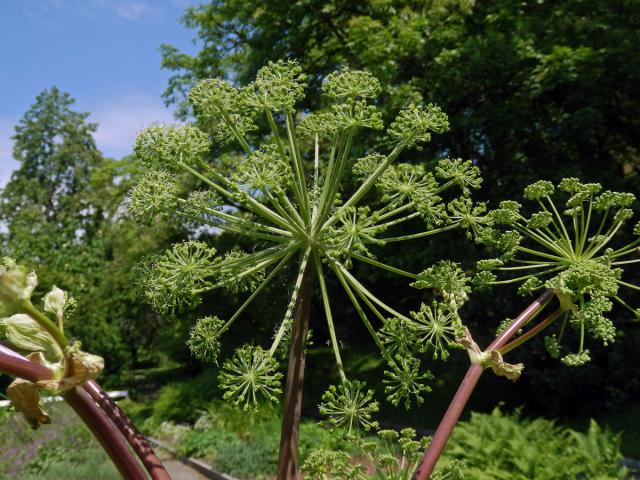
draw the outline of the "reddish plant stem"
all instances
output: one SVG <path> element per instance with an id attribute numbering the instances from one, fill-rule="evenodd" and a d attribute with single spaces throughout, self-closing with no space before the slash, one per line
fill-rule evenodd
<path id="1" fill-rule="evenodd" d="M 120 434 L 103 411 L 99 408 L 90 396 L 84 390 L 77 388 L 66 392 L 63 396 L 69 404 L 88 427 L 103 447 L 123 477 L 128 480 L 146 480 L 147 477 L 129 448 Z M 0 344 L 0 370 L 16 377 L 23 378 L 32 382 L 36 382 L 53 378 L 53 372 L 46 367 L 30 361 L 26 359 L 11 349 Z"/>
<path id="2" fill-rule="evenodd" d="M 62 395 L 71 407 L 91 431 L 110 457 L 120 473 L 126 480 L 148 480 L 146 475 L 117 429 L 106 415 L 98 406 L 84 389 L 77 387 L 66 392 Z"/>
<path id="3" fill-rule="evenodd" d="M 505 344 L 498 349 L 502 355 L 504 355 L 523 344 L 540 333 L 558 319 L 565 310 L 559 307 L 542 321 L 517 338 Z"/>
<path id="4" fill-rule="evenodd" d="M 5 372 L 13 376 L 25 379 L 31 382 L 35 382 L 53 378 L 53 373 L 46 367 L 27 360 L 22 356 L 4 345 L 0 344 L 0 371 Z"/>
<path id="5" fill-rule="evenodd" d="M 136 453 L 140 459 L 153 480 L 171 480 L 171 477 L 154 451 L 145 438 L 137 429 L 131 420 L 124 412 L 95 381 L 91 380 L 83 385 L 84 390 L 89 394 L 102 410 L 111 420 L 126 439 L 131 447 Z"/>
<path id="6" fill-rule="evenodd" d="M 477 364 L 472 364 L 469 368 L 436 431 L 430 443 L 413 476 L 413 480 L 425 480 L 429 478 L 456 424 L 483 372 L 483 367 Z M 503 346 L 524 326 L 555 296 L 554 290 L 548 289 L 531 304 L 511 323 L 509 327 L 492 342 L 487 351 L 496 350 Z"/>
<path id="7" fill-rule="evenodd" d="M 298 467 L 298 445 L 305 364 L 305 352 L 307 340 L 313 278 L 313 260 L 309 260 L 303 274 L 302 281 L 294 310 L 288 371 L 286 380 L 278 469 L 277 480 L 296 480 L 300 478 Z"/>

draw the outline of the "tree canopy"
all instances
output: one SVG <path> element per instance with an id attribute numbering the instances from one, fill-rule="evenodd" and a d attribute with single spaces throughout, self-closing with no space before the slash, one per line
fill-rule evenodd
<path id="1" fill-rule="evenodd" d="M 387 86 L 381 98 L 386 121 L 402 106 L 416 100 L 436 101 L 450 114 L 451 132 L 434 142 L 426 158 L 438 150 L 474 160 L 488 176 L 489 187 L 500 188 L 502 194 L 513 194 L 536 175 L 557 181 L 564 174 L 619 183 L 616 178 L 638 170 L 640 99 L 635 86 L 640 78 L 640 68 L 636 60 L 640 51 L 638 0 L 538 2 L 450 0 L 369 0 L 355 3 L 345 0 L 319 1 L 315 0 L 273 1 L 220 0 L 189 8 L 182 19 L 186 27 L 194 30 L 203 47 L 195 56 L 187 55 L 168 45 L 162 46 L 164 67 L 175 72 L 164 95 L 166 103 L 182 105 L 181 114 L 186 115 L 185 93 L 199 79 L 218 75 L 245 84 L 266 61 L 284 57 L 296 58 L 310 75 L 310 89 L 317 93 L 324 76 L 341 64 L 370 71 Z M 320 95 L 309 95 L 307 107 L 315 107 L 322 101 Z"/>
<path id="2" fill-rule="evenodd" d="M 167 226 L 158 224 L 149 235 L 139 231 L 125 216 L 122 206 L 140 165 L 128 158 L 117 160 L 104 158 L 97 148 L 93 135 L 98 125 L 87 121 L 89 114 L 74 110 L 74 98 L 54 87 L 41 92 L 15 128 L 13 157 L 21 163 L 0 195 L 0 223 L 6 230 L 0 234 L 0 257 L 10 256 L 39 272 L 41 288 L 46 290 L 54 284 L 72 293 L 78 300 L 76 314 L 68 319 L 66 326 L 71 334 L 81 338 L 87 348 L 108 358 L 107 373 L 129 368 L 149 356 L 148 347 L 156 337 L 149 334 L 149 326 L 157 324 L 158 318 L 137 301 L 130 276 L 132 266 L 140 256 L 151 251 L 166 238 Z"/>
<path id="3" fill-rule="evenodd" d="M 73 98 L 54 87 L 39 94 L 35 102 L 24 115 L 15 129 L 13 156 L 21 163 L 2 192 L 0 203 L 0 221 L 6 225 L 7 231 L 5 248 L 8 254 L 18 258 L 28 258 L 38 263 L 52 265 L 56 256 L 62 251 L 77 250 L 80 245 L 87 247 L 98 232 L 104 207 L 90 195 L 91 172 L 100 167 L 103 161 L 92 136 L 97 125 L 87 122 L 88 113 L 80 113 L 72 110 Z"/>

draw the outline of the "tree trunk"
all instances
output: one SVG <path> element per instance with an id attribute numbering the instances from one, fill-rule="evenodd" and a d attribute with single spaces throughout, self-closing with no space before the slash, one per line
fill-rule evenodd
<path id="1" fill-rule="evenodd" d="M 309 259 L 303 275 L 299 293 L 294 309 L 288 370 L 285 389 L 279 459 L 277 480 L 296 480 L 300 478 L 298 467 L 298 445 L 305 363 L 305 354 L 312 292 L 313 270 L 313 260 Z"/>

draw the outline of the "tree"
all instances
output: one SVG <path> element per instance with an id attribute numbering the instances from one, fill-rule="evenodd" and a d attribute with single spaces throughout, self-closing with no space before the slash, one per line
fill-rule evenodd
<path id="1" fill-rule="evenodd" d="M 164 44 L 162 66 L 175 72 L 164 95 L 167 103 L 184 105 L 185 92 L 199 79 L 221 75 L 245 84 L 265 61 L 286 57 L 296 58 L 310 75 L 312 92 L 317 93 L 324 76 L 342 64 L 370 71 L 386 85 L 381 102 L 386 120 L 403 104 L 422 98 L 429 102 L 435 98 L 450 115 L 450 133 L 435 141 L 429 153 L 445 150 L 456 156 L 473 159 L 487 175 L 487 192 L 518 193 L 518 189 L 543 170 L 549 179 L 558 181 L 562 175 L 577 175 L 614 184 L 619 174 L 637 171 L 640 142 L 640 98 L 635 86 L 640 78 L 640 68 L 636 61 L 640 43 L 637 12 L 638 0 L 542 2 L 448 0 L 414 1 L 410 0 L 324 1 L 313 0 L 277 1 L 220 0 L 187 9 L 182 23 L 195 31 L 204 48 L 192 57 Z M 322 101 L 320 95 L 309 95 L 306 106 L 316 107 Z"/>
<path id="2" fill-rule="evenodd" d="M 139 165 L 129 159 L 113 160 L 104 158 L 97 148 L 93 136 L 98 125 L 86 121 L 89 114 L 73 110 L 74 101 L 70 95 L 54 87 L 42 92 L 17 125 L 14 137 L 14 156 L 20 165 L 0 195 L 0 222 L 6 229 L 0 248 L 0 256 L 9 256 L 40 272 L 42 290 L 57 285 L 71 292 L 77 300 L 77 315 L 83 321 L 68 320 L 66 325 L 70 334 L 83 340 L 86 348 L 107 358 L 107 373 L 119 372 L 135 365 L 138 359 L 138 353 L 147 351 L 155 336 L 150 334 L 159 318 L 137 302 L 131 284 L 131 268 L 140 256 L 152 249 L 170 233 L 161 225 L 156 226 L 154 235 L 140 236 L 138 231 L 123 215 L 122 205 L 132 182 L 136 177 Z"/>
<path id="3" fill-rule="evenodd" d="M 14 173 L 2 193 L 0 204 L 0 220 L 7 228 L 5 247 L 8 254 L 17 258 L 27 258 L 32 262 L 51 267 L 57 266 L 68 257 L 69 250 L 74 250 L 74 254 L 87 254 L 97 236 L 103 216 L 104 206 L 92 201 L 88 191 L 92 171 L 101 165 L 103 159 L 92 137 L 97 125 L 86 122 L 89 113 L 79 113 L 71 110 L 74 100 L 54 87 L 37 95 L 36 100 L 17 125 L 14 137 L 14 158 L 20 162 L 20 166 Z"/>

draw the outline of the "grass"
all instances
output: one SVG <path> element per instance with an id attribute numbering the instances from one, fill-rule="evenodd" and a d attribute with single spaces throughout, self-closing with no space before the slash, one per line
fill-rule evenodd
<path id="1" fill-rule="evenodd" d="M 46 408 L 51 417 L 52 424 L 43 426 L 34 431 L 28 425 L 21 414 L 11 412 L 6 409 L 0 409 L 0 479 L 40 480 L 44 478 L 72 480 L 120 480 L 120 476 L 108 457 L 88 430 L 65 403 L 48 404 Z"/>

